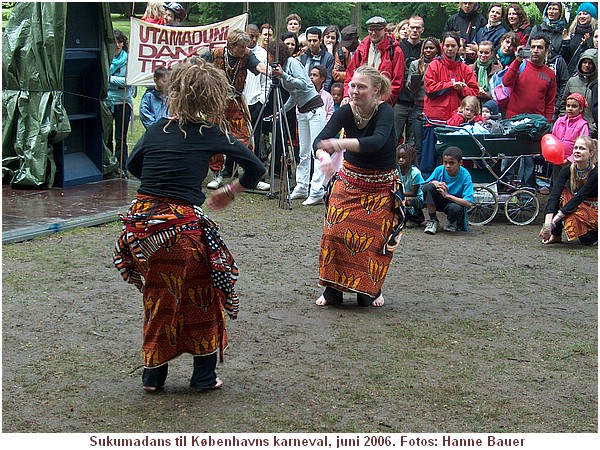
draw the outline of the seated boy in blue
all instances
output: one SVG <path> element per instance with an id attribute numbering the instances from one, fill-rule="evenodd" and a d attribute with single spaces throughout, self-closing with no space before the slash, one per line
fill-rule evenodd
<path id="1" fill-rule="evenodd" d="M 396 149 L 396 154 L 400 180 L 403 186 L 406 210 L 406 218 L 405 227 L 412 228 L 418 227 L 426 221 L 422 210 L 424 206 L 423 199 L 423 192 L 421 186 L 424 182 L 421 172 L 416 166 L 417 154 L 414 146 L 407 144 L 400 144 Z"/>
<path id="2" fill-rule="evenodd" d="M 454 232 L 460 229 L 468 232 L 467 211 L 472 205 L 474 200 L 473 195 L 474 190 L 471 175 L 462 165 L 462 152 L 460 148 L 452 146 L 447 148 L 443 154 L 443 165 L 436 167 L 423 186 L 424 200 L 429 216 L 424 232 L 428 234 L 434 234 L 439 230 L 440 224 L 435 212 L 440 211 L 447 215 L 448 223 L 443 227 L 443 231 Z"/>
<path id="3" fill-rule="evenodd" d="M 142 98 L 140 106 L 140 119 L 144 127 L 147 128 L 160 119 L 168 116 L 168 101 L 167 96 L 169 84 L 170 72 L 166 67 L 162 66 L 156 69 L 154 73 L 154 79 L 155 87 L 151 87 L 147 89 Z"/>

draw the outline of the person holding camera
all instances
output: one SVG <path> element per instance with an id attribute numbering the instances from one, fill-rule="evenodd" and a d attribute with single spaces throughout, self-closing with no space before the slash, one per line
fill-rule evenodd
<path id="1" fill-rule="evenodd" d="M 515 60 L 511 63 L 507 72 L 503 78 L 503 84 L 513 89 L 508 102 L 506 114 L 507 119 L 523 113 L 543 115 L 550 123 L 553 118 L 557 85 L 556 76 L 553 70 L 544 63 L 548 54 L 550 43 L 545 34 L 541 33 L 531 36 L 529 49 L 519 48 Z M 533 157 L 525 157 L 523 161 L 523 175 L 521 179 L 522 184 L 528 185 L 533 174 Z M 526 64 L 522 72 L 520 66 L 525 59 Z M 508 173 L 509 179 L 512 174 Z M 525 58 L 529 52 L 530 56 Z"/>
<path id="2" fill-rule="evenodd" d="M 297 106 L 298 137 L 300 150 L 299 155 L 300 159 L 296 172 L 296 185 L 290 197 L 292 199 L 305 199 L 302 206 L 310 206 L 323 203 L 325 177 L 320 167 L 319 161 L 312 154 L 311 147 L 314 140 L 324 127 L 326 114 L 323 101 L 305 70 L 304 66 L 295 58 L 290 57 L 288 48 L 283 41 L 270 42 L 267 50 L 270 73 L 274 80 L 280 80 L 282 87 L 291 94 L 283 107 L 285 113 Z M 311 180 L 311 161 L 313 161 L 313 174 Z"/>

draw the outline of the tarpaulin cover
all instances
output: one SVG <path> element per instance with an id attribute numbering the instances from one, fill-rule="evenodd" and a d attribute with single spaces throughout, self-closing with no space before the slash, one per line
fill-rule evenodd
<path id="1" fill-rule="evenodd" d="M 53 187 L 56 170 L 52 145 L 66 138 L 72 130 L 63 103 L 63 90 L 67 3 L 35 2 L 16 2 L 3 36 L 2 63 L 3 90 L 2 169 L 3 180 L 10 179 L 11 185 L 18 187 Z M 114 51 L 114 40 L 109 5 L 105 3 L 101 6 L 102 13 L 98 20 L 102 22 L 101 54 L 102 86 L 98 101 L 105 97 L 108 83 L 108 68 L 110 57 Z M 105 147 L 104 170 L 117 163 Z"/>

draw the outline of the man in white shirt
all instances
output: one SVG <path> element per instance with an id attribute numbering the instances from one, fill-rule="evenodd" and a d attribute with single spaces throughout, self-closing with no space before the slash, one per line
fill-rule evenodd
<path id="1" fill-rule="evenodd" d="M 259 129 L 253 132 L 255 152 L 260 159 L 261 132 L 262 118 L 258 117 L 261 110 L 266 101 L 266 97 L 270 88 L 270 82 L 265 75 L 261 74 L 255 75 L 252 71 L 247 70 L 246 81 L 243 92 L 243 96 L 251 116 L 251 123 L 254 130 L 258 127 Z M 247 47 L 255 56 L 258 60 L 266 66 L 267 64 L 267 52 L 262 46 L 258 45 L 258 39 L 260 35 L 260 30 L 256 24 L 248 24 L 246 32 L 250 38 L 250 42 Z M 261 180 L 256 187 L 260 190 L 269 190 L 270 186 Z"/>

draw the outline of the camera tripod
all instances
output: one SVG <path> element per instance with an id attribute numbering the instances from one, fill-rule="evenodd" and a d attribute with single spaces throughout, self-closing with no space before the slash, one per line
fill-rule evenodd
<path id="1" fill-rule="evenodd" d="M 257 124 L 263 121 L 271 121 L 271 127 L 272 137 L 270 157 L 270 191 L 267 195 L 270 199 L 279 198 L 279 207 L 283 209 L 292 209 L 290 181 L 291 172 L 296 170 L 296 164 L 293 152 L 291 134 L 287 117 L 283 109 L 283 101 L 281 91 L 281 83 L 279 79 L 274 77 L 268 94 L 265 98 L 269 99 L 272 96 L 273 107 L 272 116 L 268 117 L 264 117 L 264 112 L 268 104 L 267 100 L 261 109 L 257 117 Z M 278 191 L 275 193 L 275 179 L 276 163 L 278 156 L 280 160 L 279 177 L 280 181 Z M 281 155 L 278 155 L 278 145 L 281 145 L 282 151 Z M 253 136 L 259 127 L 257 126 L 253 132 Z"/>

